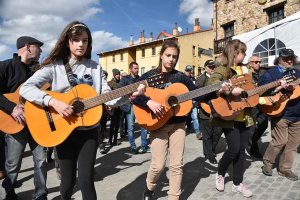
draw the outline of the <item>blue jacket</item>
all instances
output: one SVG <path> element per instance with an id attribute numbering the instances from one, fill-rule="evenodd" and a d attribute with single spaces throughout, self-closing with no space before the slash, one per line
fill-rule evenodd
<path id="1" fill-rule="evenodd" d="M 268 70 L 264 75 L 259 78 L 258 85 L 263 85 L 274 81 L 283 78 L 283 76 L 288 74 L 289 73 L 293 70 L 295 73 L 296 78 L 300 78 L 300 71 L 294 68 L 292 68 L 289 70 L 284 71 L 284 68 L 283 68 L 279 66 L 275 66 Z M 300 102 L 298 97 L 297 99 L 291 100 L 288 102 L 286 107 L 284 111 L 283 110 L 283 114 L 281 117 L 290 121 L 295 122 L 299 121 L 300 119 Z M 266 94 L 270 94 L 270 90 L 266 92 Z"/>

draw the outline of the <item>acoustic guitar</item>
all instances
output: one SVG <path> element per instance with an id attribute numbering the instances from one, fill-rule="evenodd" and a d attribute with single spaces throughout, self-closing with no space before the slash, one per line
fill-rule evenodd
<path id="1" fill-rule="evenodd" d="M 173 83 L 167 89 L 147 88 L 145 95 L 149 97 L 153 100 L 161 104 L 164 108 L 166 113 L 161 117 L 157 116 L 148 108 L 144 108 L 137 105 L 133 105 L 134 113 L 138 123 L 142 128 L 152 131 L 161 128 L 171 117 L 176 116 L 185 116 L 189 113 L 192 108 L 192 99 L 201 96 L 217 91 L 220 89 L 223 82 L 219 82 L 219 83 L 201 88 L 191 91 L 189 91 L 187 87 L 181 83 Z M 247 83 L 252 81 L 251 75 L 242 75 L 231 79 L 232 85 L 236 87 Z"/>
<path id="2" fill-rule="evenodd" d="M 18 133 L 25 128 L 23 124 L 19 124 L 11 115 L 4 112 L 5 111 L 0 110 L 0 130 L 5 133 L 8 134 L 14 134 Z M 20 97 L 19 92 L 21 85 L 20 85 L 15 92 L 11 93 L 4 94 L 4 95 L 9 101 L 13 102 L 18 105 L 21 104 L 22 104 L 26 101 Z M 50 87 L 50 86 L 47 82 L 42 88 L 42 89 L 46 89 Z"/>
<path id="3" fill-rule="evenodd" d="M 256 106 L 259 102 L 259 96 L 268 90 L 275 87 L 280 86 L 281 82 L 280 81 L 282 80 L 276 80 L 276 81 L 257 87 L 253 84 L 254 83 L 249 82 L 241 87 L 241 88 L 245 90 L 246 94 L 245 96 L 241 95 L 237 97 L 232 95 L 227 96 L 223 95 L 215 99 L 212 99 L 211 102 L 212 105 L 219 117 L 225 120 L 232 120 L 236 118 L 241 112 L 243 110 L 246 108 L 252 107 Z M 290 82 L 295 79 L 293 75 L 286 75 L 286 76 L 282 78 L 287 82 Z"/>
<path id="4" fill-rule="evenodd" d="M 259 105 L 259 108 L 266 114 L 272 117 L 280 117 L 283 113 L 284 110 L 286 106 L 289 101 L 298 98 L 300 95 L 300 85 L 299 87 L 300 82 L 300 78 L 299 78 L 291 83 L 294 87 L 294 90 L 290 92 L 285 93 L 279 92 L 273 96 L 267 97 L 264 98 L 269 102 L 269 104 Z"/>
<path id="5" fill-rule="evenodd" d="M 73 106 L 74 114 L 68 117 L 63 118 L 51 107 L 43 107 L 33 103 L 26 101 L 25 108 L 26 122 L 32 136 L 37 143 L 45 147 L 51 147 L 56 146 L 64 141 L 71 133 L 75 129 L 79 127 L 91 127 L 95 125 L 100 121 L 103 111 L 102 104 L 135 92 L 140 84 L 143 84 L 147 86 L 156 87 L 166 83 L 167 76 L 164 74 L 158 74 L 145 80 L 134 83 L 103 94 L 98 95 L 96 91 L 90 86 L 86 84 L 81 84 L 74 87 L 66 93 L 59 93 L 51 91 L 45 91 L 51 96 L 68 104 Z"/>

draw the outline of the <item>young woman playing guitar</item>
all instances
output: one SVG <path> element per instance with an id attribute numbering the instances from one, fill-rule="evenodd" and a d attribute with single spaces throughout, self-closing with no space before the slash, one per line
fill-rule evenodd
<path id="1" fill-rule="evenodd" d="M 60 36 L 54 48 L 42 64 L 40 69 L 29 79 L 25 82 L 19 93 L 26 99 L 39 105 L 52 108 L 60 115 L 66 118 L 74 114 L 75 107 L 53 97 L 47 93 L 39 89 L 39 86 L 47 82 L 51 84 L 52 91 L 63 93 L 70 90 L 74 85 L 82 83 L 88 84 L 94 88 L 98 94 L 102 93 L 106 93 L 111 91 L 104 76 L 102 68 L 95 62 L 91 60 L 92 40 L 91 33 L 88 27 L 84 24 L 75 20 L 66 26 Z M 77 164 L 78 162 L 78 184 L 81 191 L 83 200 L 96 200 L 97 198 L 93 178 L 95 158 L 98 145 L 98 122 L 95 126 L 89 127 L 81 127 L 74 130 L 67 138 L 67 139 L 56 147 L 61 171 L 61 182 L 60 186 L 61 198 L 65 200 L 70 200 L 72 195 L 73 188 L 75 185 Z M 144 88 L 141 84 L 137 92 L 132 93 L 135 96 L 144 92 Z M 107 103 L 109 106 L 114 104 L 120 99 L 116 99 Z M 66 65 L 70 65 L 71 73 L 66 72 Z M 76 96 L 76 89 L 73 94 Z"/>

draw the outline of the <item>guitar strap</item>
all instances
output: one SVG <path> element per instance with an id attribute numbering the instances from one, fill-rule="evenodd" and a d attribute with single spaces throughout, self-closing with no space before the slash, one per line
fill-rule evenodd
<path id="1" fill-rule="evenodd" d="M 76 80 L 74 77 L 71 67 L 69 63 L 66 63 L 65 66 L 65 68 L 68 80 L 71 86 L 73 87 L 77 85 L 77 81 Z"/>

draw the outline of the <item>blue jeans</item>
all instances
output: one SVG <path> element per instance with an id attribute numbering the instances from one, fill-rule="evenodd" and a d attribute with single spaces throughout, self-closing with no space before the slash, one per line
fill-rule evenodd
<path id="1" fill-rule="evenodd" d="M 198 118 L 198 114 L 197 110 L 198 111 L 196 107 L 194 107 L 191 111 L 190 113 L 193 126 L 194 130 L 196 134 L 196 135 L 200 134 L 201 131 L 200 130 L 199 122 Z"/>
<path id="2" fill-rule="evenodd" d="M 35 142 L 27 129 L 26 128 L 20 132 L 16 134 L 11 135 L 5 134 L 6 147 L 6 151 L 5 149 L 6 157 L 5 167 L 6 173 L 6 177 L 2 184 L 4 188 L 9 190 L 13 190 L 21 167 L 22 159 L 23 155 L 27 142 L 28 142 L 33 155 L 34 167 L 34 181 L 35 189 L 33 194 L 32 199 L 36 199 L 40 197 L 46 197 L 48 192 L 46 185 L 47 174 L 46 157 L 46 152 L 44 147 L 42 147 Z"/>
<path id="3" fill-rule="evenodd" d="M 133 107 L 132 104 L 130 110 L 127 114 L 126 112 L 127 126 L 127 130 L 128 138 L 130 145 L 131 149 L 136 149 L 136 147 L 134 133 L 135 116 L 133 111 Z M 147 137 L 148 131 L 145 129 L 141 128 L 141 147 L 144 148 L 148 146 L 148 142 Z"/>

